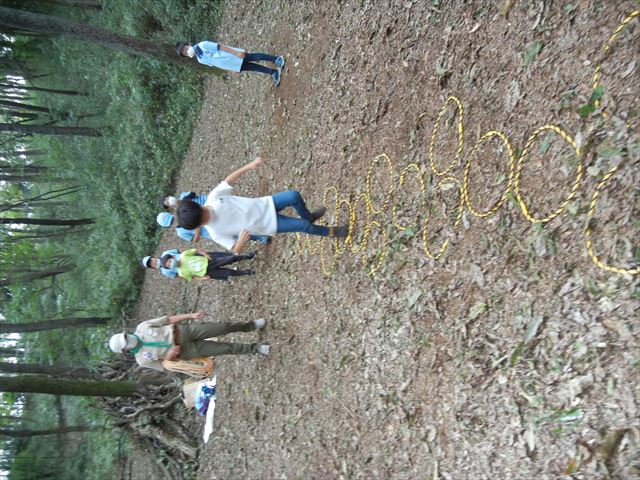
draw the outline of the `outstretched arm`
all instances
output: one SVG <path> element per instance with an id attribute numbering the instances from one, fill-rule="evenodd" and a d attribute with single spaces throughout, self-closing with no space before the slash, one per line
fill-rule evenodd
<path id="1" fill-rule="evenodd" d="M 183 321 L 192 319 L 196 319 L 196 320 L 204 318 L 205 314 L 205 312 L 200 312 L 178 315 L 170 316 L 168 319 L 170 324 L 176 324 Z"/>
<path id="2" fill-rule="evenodd" d="M 232 249 L 232 252 L 238 255 L 242 253 L 246 244 L 250 239 L 250 235 L 248 231 L 244 228 L 240 233 L 237 240 Z"/>
<path id="3" fill-rule="evenodd" d="M 261 157 L 257 157 L 255 160 L 233 172 L 225 178 L 225 182 L 231 185 L 237 182 L 240 177 L 249 170 L 253 170 L 264 163 L 263 159 Z"/>

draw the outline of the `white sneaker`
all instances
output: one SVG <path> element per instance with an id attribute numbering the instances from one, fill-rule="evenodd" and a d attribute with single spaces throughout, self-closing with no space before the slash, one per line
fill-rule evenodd
<path id="1" fill-rule="evenodd" d="M 270 345 L 266 343 L 262 343 L 258 345 L 257 350 L 258 353 L 265 356 L 268 356 L 270 351 Z"/>
<path id="2" fill-rule="evenodd" d="M 266 321 L 264 318 L 261 318 L 254 320 L 253 323 L 256 330 L 263 329 L 266 325 Z"/>

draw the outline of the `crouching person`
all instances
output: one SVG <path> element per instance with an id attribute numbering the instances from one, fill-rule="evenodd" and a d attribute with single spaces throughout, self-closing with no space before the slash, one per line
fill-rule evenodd
<path id="1" fill-rule="evenodd" d="M 109 344 L 110 349 L 116 353 L 133 353 L 139 366 L 164 371 L 162 361 L 167 360 L 174 361 L 187 360 L 199 357 L 208 357 L 229 354 L 254 354 L 269 355 L 270 345 L 265 343 L 254 343 L 248 344 L 212 341 L 206 339 L 236 332 L 247 332 L 264 328 L 266 324 L 264 318 L 248 322 L 186 322 L 190 320 L 202 320 L 206 314 L 202 312 L 195 313 L 171 316 L 165 316 L 140 323 L 133 334 L 125 332 L 113 335 L 110 339 Z"/>

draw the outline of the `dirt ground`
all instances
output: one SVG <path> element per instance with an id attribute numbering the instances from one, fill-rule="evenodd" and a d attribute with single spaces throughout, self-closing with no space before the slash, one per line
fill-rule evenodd
<path id="1" fill-rule="evenodd" d="M 600 269 L 588 255 L 583 232 L 592 195 L 611 164 L 621 169 L 603 188 L 592 225 L 595 252 L 607 263 L 629 269 L 639 266 L 640 152 L 640 25 L 636 17 L 603 54 L 603 45 L 638 2 L 545 2 L 516 0 L 506 19 L 500 12 L 504 2 L 416 1 L 302 2 L 231 0 L 221 23 L 220 43 L 286 55 L 281 87 L 254 73 L 208 82 L 199 122 L 178 180 L 178 191 L 207 192 L 229 172 L 261 154 L 267 165 L 240 180 L 237 193 L 255 197 L 291 188 L 299 189 L 314 208 L 331 185 L 353 206 L 353 249 L 368 235 L 360 252 L 338 255 L 330 277 L 322 272 L 332 264 L 332 242 L 300 252 L 294 235 L 279 235 L 268 247 L 257 246 L 256 277 L 226 283 L 169 281 L 156 272 L 147 272 L 137 316 L 142 320 L 165 312 L 206 310 L 210 319 L 243 320 L 265 317 L 269 323 L 265 332 L 230 336 L 239 341 L 267 340 L 273 346 L 270 358 L 221 356 L 217 361 L 219 395 L 214 436 L 200 454 L 198 479 L 552 479 L 640 478 L 638 277 Z M 583 148 L 584 177 L 576 195 L 559 216 L 546 223 L 530 223 L 523 214 L 512 187 L 496 214 L 480 219 L 467 208 L 456 223 L 467 158 L 473 160 L 468 175 L 468 202 L 477 210 L 490 210 L 509 182 L 509 149 L 496 133 L 473 151 L 474 143 L 488 131 L 504 132 L 516 158 L 537 128 L 549 123 L 560 127 Z M 540 219 L 558 208 L 571 189 L 579 163 L 570 144 L 552 130 L 543 130 L 531 144 L 520 182 L 521 198 Z M 437 177 L 429 164 L 429 146 L 437 117 L 449 95 L 456 95 L 463 108 L 462 154 L 457 156 L 459 114 L 452 99 L 443 113 L 433 146 L 435 168 L 442 171 L 453 160 L 450 173 Z M 602 64 L 602 104 L 584 120 L 577 112 L 589 102 L 596 65 Z M 350 214 L 344 202 L 336 219 L 332 190 L 326 197 L 327 223 L 344 223 Z M 424 254 L 423 227 L 432 253 L 448 238 L 448 247 L 437 261 Z M 190 247 L 169 232 L 158 249 Z M 400 173 L 412 162 L 418 165 L 425 183 L 423 196 L 416 171 L 409 169 L 402 183 Z M 370 165 L 383 152 L 394 162 L 391 176 L 384 159 Z M 369 177 L 371 206 L 359 194 L 366 191 Z"/>

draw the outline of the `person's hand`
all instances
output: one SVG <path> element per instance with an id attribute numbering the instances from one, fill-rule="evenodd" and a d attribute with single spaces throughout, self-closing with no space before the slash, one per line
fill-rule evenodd
<path id="1" fill-rule="evenodd" d="M 200 320 L 204 318 L 206 315 L 207 314 L 203 311 L 199 311 L 192 314 L 192 319 L 196 320 Z"/>
<path id="2" fill-rule="evenodd" d="M 238 56 L 243 59 L 246 58 L 246 52 L 238 52 Z"/>
<path id="3" fill-rule="evenodd" d="M 170 361 L 176 360 L 179 358 L 181 351 L 181 347 L 179 346 L 173 346 L 167 353 L 167 359 L 172 360 Z"/>
<path id="4" fill-rule="evenodd" d="M 238 238 L 238 242 L 246 243 L 247 242 L 250 240 L 250 234 L 248 230 L 244 229 L 240 231 Z"/>
<path id="5" fill-rule="evenodd" d="M 257 157 L 250 165 L 252 169 L 255 169 L 260 166 L 264 164 L 264 160 L 260 157 Z"/>

